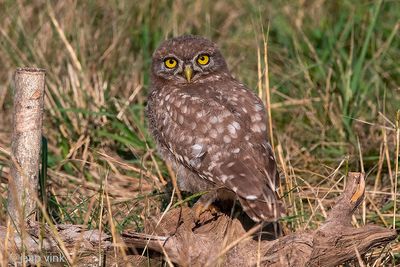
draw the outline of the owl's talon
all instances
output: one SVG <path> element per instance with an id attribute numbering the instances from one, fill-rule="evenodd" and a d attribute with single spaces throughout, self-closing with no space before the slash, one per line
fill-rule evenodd
<path id="1" fill-rule="evenodd" d="M 219 211 L 218 207 L 217 207 L 211 203 L 211 204 L 196 203 L 194 209 L 194 216 L 195 222 L 199 222 L 200 221 L 200 217 L 204 212 L 209 211 L 212 215 L 216 215 Z"/>

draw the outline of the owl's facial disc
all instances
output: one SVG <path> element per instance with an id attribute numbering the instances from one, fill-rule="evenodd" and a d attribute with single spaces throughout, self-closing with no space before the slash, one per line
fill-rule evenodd
<path id="1" fill-rule="evenodd" d="M 212 65 L 212 58 L 207 54 L 201 53 L 201 54 L 187 58 L 186 57 L 182 58 L 177 56 L 173 54 L 169 54 L 160 61 L 160 67 L 156 74 L 166 79 L 174 80 L 180 83 L 189 83 L 195 80 L 203 74 L 208 73 L 207 69 Z"/>
<path id="2" fill-rule="evenodd" d="M 177 84 L 193 84 L 193 83 L 206 81 L 209 77 L 216 79 L 230 74 L 225 61 L 216 44 L 205 38 L 196 36 L 182 36 L 164 41 L 155 52 L 153 56 L 152 66 L 153 82 L 156 81 L 162 83 L 168 81 Z"/>

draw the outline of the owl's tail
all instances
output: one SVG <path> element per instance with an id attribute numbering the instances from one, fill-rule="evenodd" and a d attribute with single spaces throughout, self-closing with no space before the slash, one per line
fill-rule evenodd
<path id="1" fill-rule="evenodd" d="M 285 210 L 281 201 L 277 200 L 266 202 L 268 201 L 258 200 L 259 199 L 254 200 L 250 200 L 243 198 L 239 197 L 239 200 L 243 209 L 246 213 L 253 221 L 257 222 L 264 221 L 271 222 L 275 222 L 285 214 Z"/>

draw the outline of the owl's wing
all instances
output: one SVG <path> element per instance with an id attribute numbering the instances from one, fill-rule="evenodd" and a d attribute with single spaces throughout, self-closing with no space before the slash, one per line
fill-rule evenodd
<path id="1" fill-rule="evenodd" d="M 255 221 L 260 220 L 273 221 L 284 215 L 284 208 L 282 202 L 278 200 L 277 191 L 279 183 L 279 176 L 273 150 L 268 141 L 266 126 L 267 125 L 265 108 L 261 100 L 252 92 L 248 90 L 241 84 L 233 80 L 230 89 L 231 93 L 225 92 L 216 97 L 216 101 L 224 106 L 231 111 L 236 120 L 240 120 L 243 125 L 243 132 L 238 135 L 245 134 L 244 138 L 241 139 L 243 150 L 240 151 L 235 159 L 235 164 L 222 165 L 223 172 L 237 174 L 246 179 L 234 178 L 225 181 L 229 188 L 234 189 L 238 188 L 237 194 L 244 210 Z"/>
<path id="2" fill-rule="evenodd" d="M 197 87 L 173 90 L 167 94 L 153 98 L 153 101 L 158 101 L 155 106 L 159 107 L 157 114 L 159 139 L 175 158 L 202 178 L 233 191 L 238 195 L 246 212 L 255 220 L 274 220 L 279 216 L 276 191 L 276 168 L 272 152 L 265 147 L 267 137 L 265 114 L 261 101 L 251 92 L 236 84 L 227 94 L 218 89 L 218 84 L 214 83 L 213 85 L 201 89 Z"/>
<path id="3" fill-rule="evenodd" d="M 254 166 L 259 166 L 262 173 L 265 173 L 264 177 L 265 183 L 274 188 L 279 184 L 279 176 L 277 170 L 273 149 L 268 142 L 267 126 L 266 113 L 264 105 L 259 97 L 253 92 L 249 90 L 242 84 L 234 80 L 231 80 L 231 88 L 232 93 L 225 92 L 216 98 L 219 103 L 223 104 L 226 108 L 232 112 L 236 119 L 239 119 L 245 126 L 243 130 L 248 134 L 242 142 L 246 142 L 253 150 L 250 152 L 256 162 Z"/>

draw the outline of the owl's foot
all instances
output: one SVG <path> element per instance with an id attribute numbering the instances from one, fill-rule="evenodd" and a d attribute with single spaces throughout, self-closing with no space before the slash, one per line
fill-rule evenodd
<path id="1" fill-rule="evenodd" d="M 219 208 L 212 203 L 208 202 L 197 201 L 193 208 L 194 212 L 194 219 L 196 223 L 199 222 L 203 213 L 208 211 L 209 212 L 213 215 L 215 215 L 219 212 Z"/>

